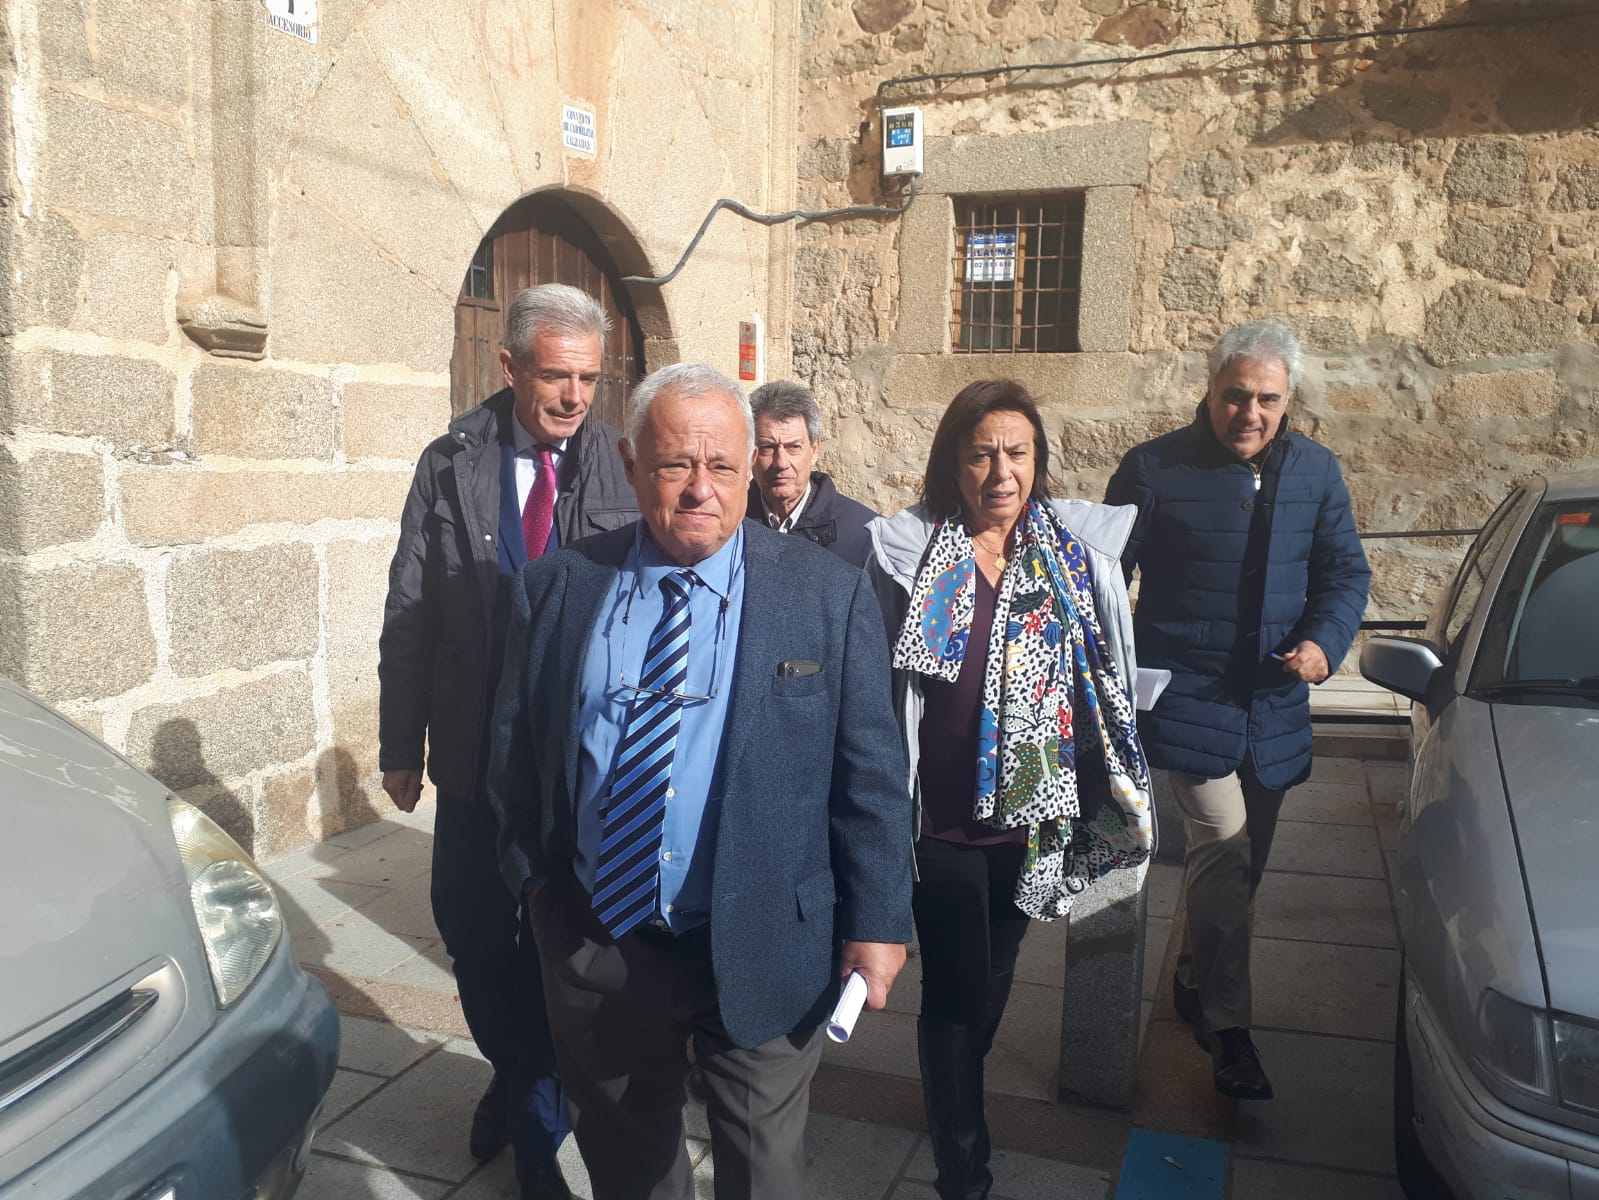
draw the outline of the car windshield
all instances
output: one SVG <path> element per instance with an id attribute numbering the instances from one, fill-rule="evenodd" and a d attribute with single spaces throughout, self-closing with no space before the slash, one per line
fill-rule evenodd
<path id="1" fill-rule="evenodd" d="M 1599 499 L 1546 504 L 1534 517 L 1506 569 L 1484 633 L 1471 690 L 1489 699 L 1546 703 L 1566 698 L 1572 703 L 1599 703 L 1599 623 L 1592 619 L 1599 601 Z"/>

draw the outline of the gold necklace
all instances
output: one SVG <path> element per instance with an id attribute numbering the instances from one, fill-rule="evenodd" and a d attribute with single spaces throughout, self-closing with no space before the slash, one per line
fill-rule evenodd
<path id="1" fill-rule="evenodd" d="M 975 539 L 973 539 L 974 548 L 990 556 L 992 564 L 997 570 L 1003 572 L 1007 565 L 1008 559 L 1002 552 L 989 550 L 984 547 L 979 546 Z"/>

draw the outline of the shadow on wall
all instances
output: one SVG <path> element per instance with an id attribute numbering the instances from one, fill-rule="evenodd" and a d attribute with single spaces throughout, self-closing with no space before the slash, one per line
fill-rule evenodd
<path id="1" fill-rule="evenodd" d="M 336 746 L 325 751 L 318 757 L 315 788 L 318 801 L 319 823 L 318 841 L 345 830 L 361 826 L 376 820 L 382 815 L 374 803 L 374 798 L 363 784 L 360 766 L 355 756 L 342 746 Z"/>
<path id="2" fill-rule="evenodd" d="M 201 734 L 193 720 L 186 718 L 172 718 L 158 726 L 152 741 L 150 773 L 183 799 L 195 804 L 248 852 L 254 854 L 255 818 L 252 806 L 247 799 L 228 789 L 205 763 Z"/>
<path id="3" fill-rule="evenodd" d="M 268 799 L 257 799 L 247 790 L 230 787 L 207 766 L 201 733 L 192 719 L 175 717 L 160 724 L 152 740 L 150 772 L 177 796 L 199 807 L 249 853 L 270 856 L 379 819 L 372 789 L 364 784 L 358 759 L 351 751 L 338 745 L 320 753 L 316 765 L 314 790 L 317 814 L 314 823 L 307 820 L 311 796 L 286 795 L 287 811 L 271 811 Z"/>

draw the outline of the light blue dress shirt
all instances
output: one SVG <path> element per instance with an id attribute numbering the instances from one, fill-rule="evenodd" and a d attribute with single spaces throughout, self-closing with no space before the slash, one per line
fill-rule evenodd
<path id="1" fill-rule="evenodd" d="M 684 702 L 667 797 L 660 860 L 659 914 L 678 934 L 710 920 L 712 867 L 722 788 L 721 751 L 735 668 L 744 586 L 744 536 L 740 527 L 722 548 L 692 568 L 700 581 L 689 590 L 691 625 L 685 694 L 711 698 Z M 638 684 L 649 638 L 665 610 L 660 580 L 679 567 L 660 554 L 641 521 L 635 542 L 603 602 L 586 652 L 580 685 L 580 752 L 577 777 L 577 847 L 573 871 L 592 894 L 605 808 L 618 749 L 635 693 L 622 683 Z"/>

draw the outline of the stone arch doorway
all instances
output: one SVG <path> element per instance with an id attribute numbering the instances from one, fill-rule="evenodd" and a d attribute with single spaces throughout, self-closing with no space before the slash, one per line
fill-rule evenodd
<path id="1" fill-rule="evenodd" d="M 599 299 L 611 317 L 612 328 L 604 343 L 603 376 L 591 409 L 600 420 L 620 429 L 627 397 L 644 371 L 644 341 L 634 304 L 604 243 L 571 203 L 556 193 L 538 193 L 519 200 L 504 212 L 483 238 L 465 274 L 455 307 L 455 332 L 450 372 L 452 416 L 465 411 L 505 386 L 498 358 L 508 300 L 523 288 L 553 281 L 578 287 Z"/>

